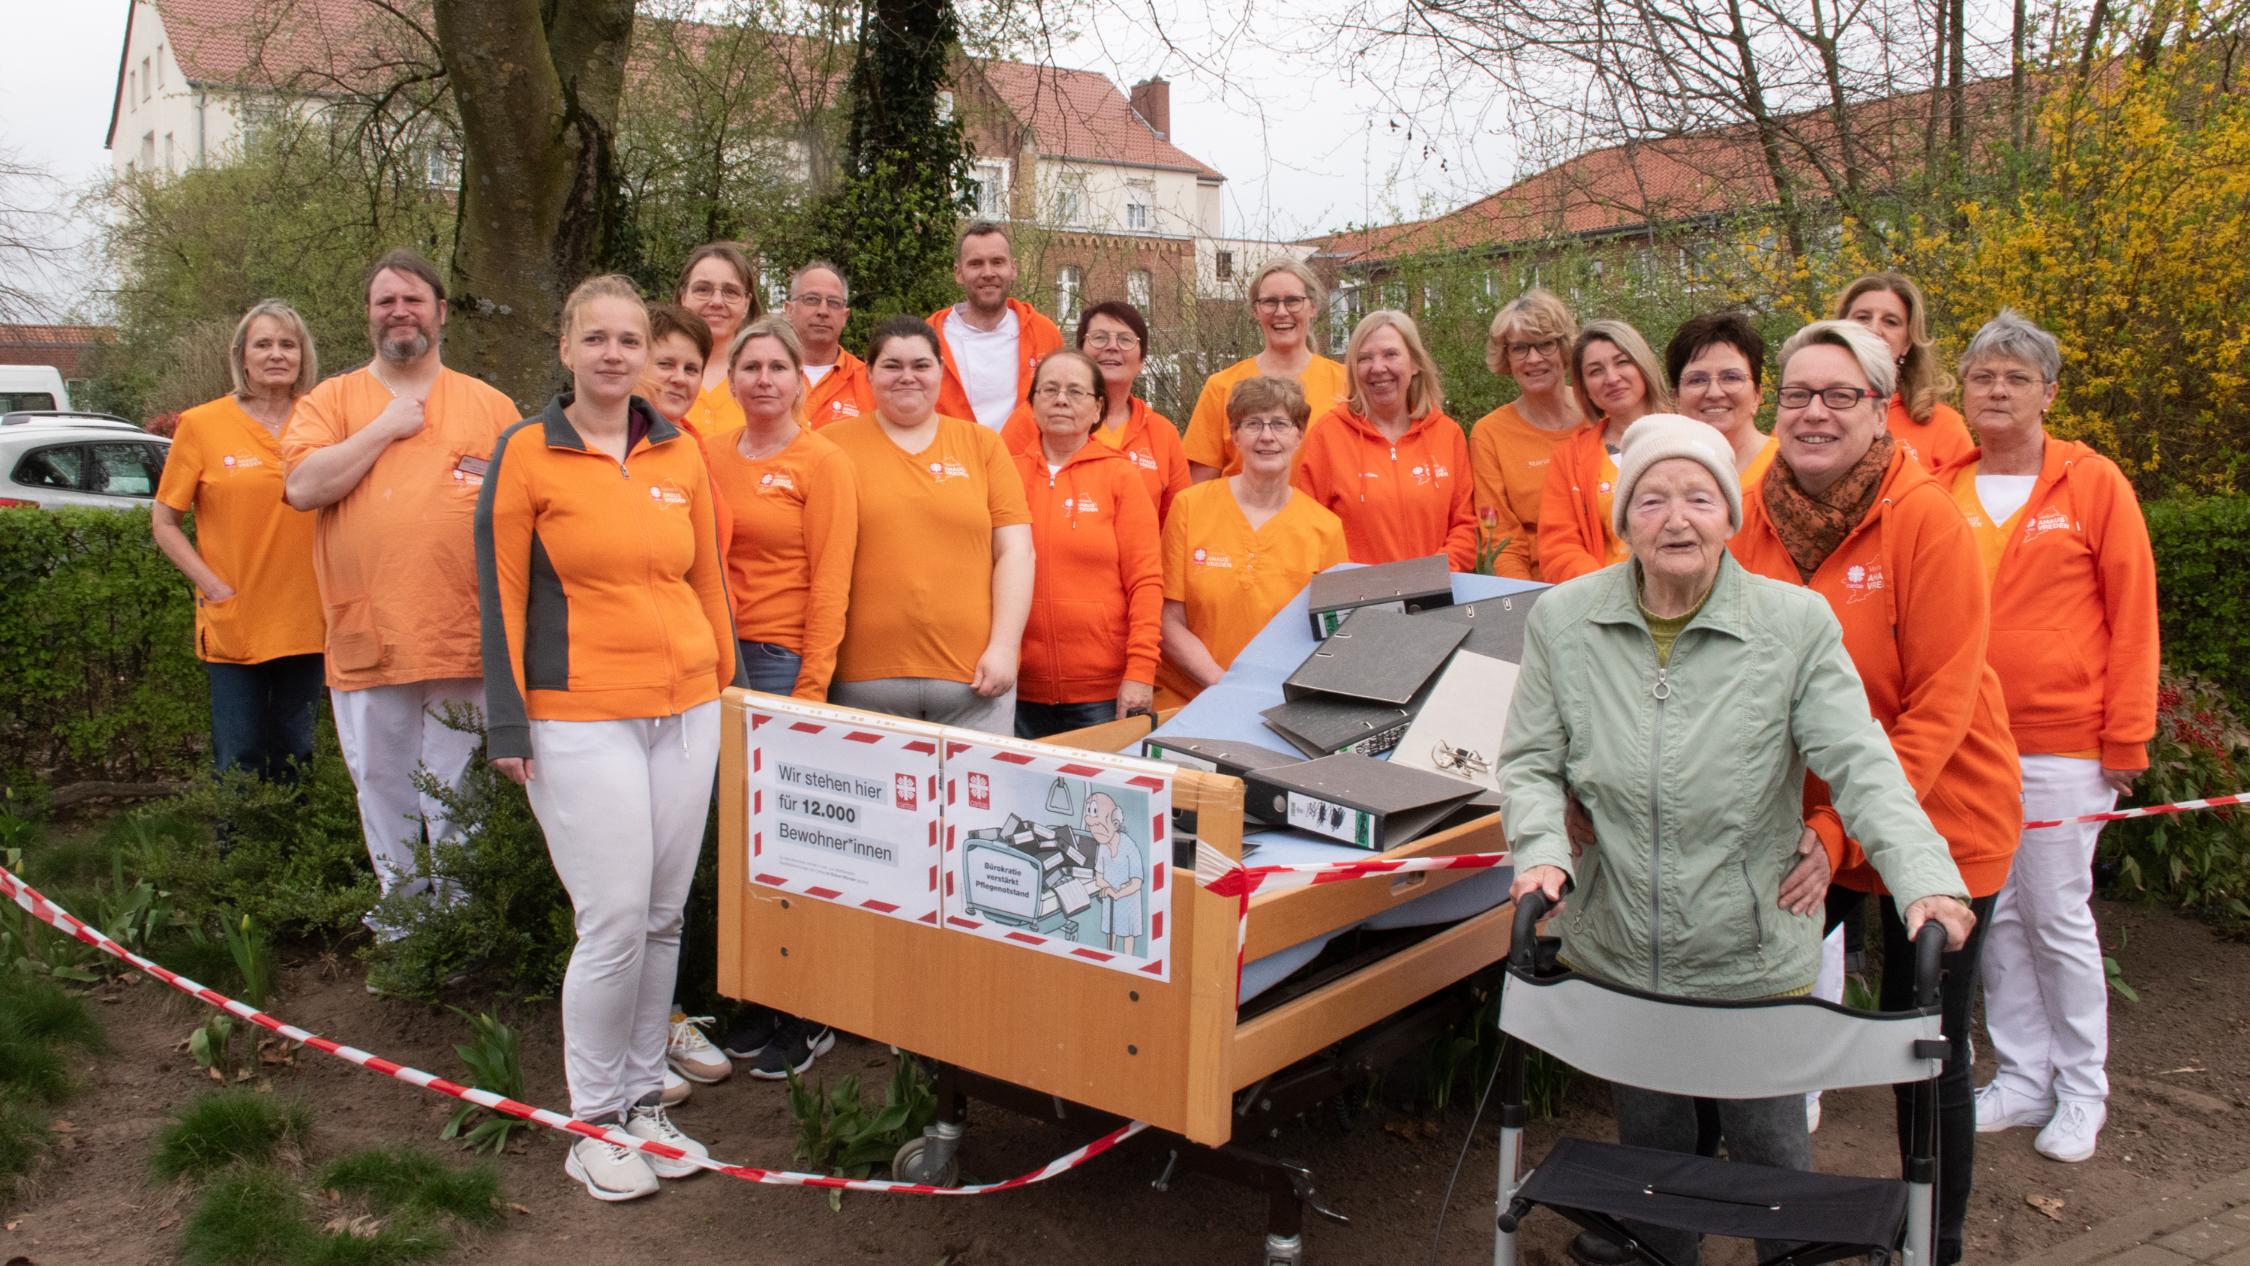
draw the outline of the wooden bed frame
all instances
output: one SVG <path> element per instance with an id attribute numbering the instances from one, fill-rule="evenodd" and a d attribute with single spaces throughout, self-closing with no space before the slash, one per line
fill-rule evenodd
<path id="1" fill-rule="evenodd" d="M 1174 966 L 1170 982 L 1146 980 L 755 884 L 747 876 L 744 690 L 725 695 L 720 784 L 720 990 L 1005 1082 L 1148 1124 L 1211 1148 L 1230 1142 L 1234 1094 L 1506 957 L 1513 908 L 1507 901 L 1323 987 L 1241 1022 L 1236 1014 L 1236 902 L 1184 882 L 1174 898 Z M 1478 872 L 1438 872 L 1268 892 L 1251 900 L 1246 961 L 1347 927 Z M 1236 779 L 1181 769 L 1175 781 L 1174 814 L 1192 813 L 1199 838 L 1230 857 L 1241 856 L 1243 783 Z M 1449 855 L 1505 848 L 1497 814 L 1392 849 L 1391 856 Z M 1055 744 L 1114 754 L 1153 729 L 1144 717 L 1056 736 Z M 872 729 L 889 719 L 864 713 Z"/>

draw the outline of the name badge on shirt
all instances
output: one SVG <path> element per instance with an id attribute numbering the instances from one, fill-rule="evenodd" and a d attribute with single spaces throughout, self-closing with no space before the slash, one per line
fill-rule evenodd
<path id="1" fill-rule="evenodd" d="M 470 487 L 480 487 L 489 468 L 489 459 L 463 454 L 457 461 L 450 473 L 452 480 Z"/>

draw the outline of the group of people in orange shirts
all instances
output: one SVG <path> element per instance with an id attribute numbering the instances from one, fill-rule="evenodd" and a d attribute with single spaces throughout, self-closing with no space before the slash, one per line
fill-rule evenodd
<path id="1" fill-rule="evenodd" d="M 2042 429 L 2060 366 L 2052 338 L 2009 313 L 1986 328 L 1962 365 L 1978 449 L 1937 363 L 1920 291 L 1897 273 L 1866 277 L 1841 295 L 1836 314 L 1875 357 L 1851 383 L 1783 384 L 1774 435 L 1760 431 L 1766 345 L 1741 314 L 1717 312 L 1683 324 L 1662 361 L 1628 323 L 1576 320 L 1552 293 L 1528 291 L 1493 318 L 1486 361 L 1519 395 L 1466 429 L 1446 414 L 1438 370 L 1411 315 L 1384 309 L 1358 320 L 1338 362 L 1313 350 L 1326 305 L 1318 276 L 1284 256 L 1249 281 L 1260 351 L 1207 379 L 1183 433 L 1133 392 L 1152 347 L 1145 315 L 1115 300 L 1084 309 L 1072 340 L 1020 299 L 1007 230 L 980 221 L 959 237 L 957 305 L 876 323 L 863 360 L 840 346 L 852 302 L 843 270 L 816 260 L 792 272 L 779 314 L 763 314 L 751 256 L 727 242 L 693 252 L 668 303 L 648 304 L 623 277 L 589 279 L 563 306 L 558 352 L 570 384 L 535 417 L 441 361 L 446 287 L 426 259 L 396 251 L 369 270 L 370 362 L 323 382 L 303 320 L 281 302 L 258 304 L 236 330 L 232 392 L 184 414 L 158 496 L 155 539 L 197 588 L 197 651 L 210 664 L 216 760 L 278 778 L 309 754 L 310 719 L 324 681 L 383 888 L 419 883 L 413 844 L 458 834 L 416 773 L 457 784 L 476 743 L 439 716 L 446 703 L 482 708 L 488 758 L 526 787 L 577 915 L 562 1008 L 573 1115 L 697 1151 L 664 1112 L 695 1081 L 801 1070 L 834 1039 L 820 1027 L 769 1014 L 718 1050 L 672 1003 L 682 912 L 715 776 L 719 694 L 727 684 L 1034 738 L 1182 703 L 1219 679 L 1251 637 L 1321 569 L 1443 553 L 1454 568 L 1559 583 L 1623 561 L 1612 503 L 1623 434 L 1641 417 L 1680 412 L 1723 434 L 1749 506 L 1733 551 L 1749 569 L 1826 594 L 1907 771 L 1976 891 L 2003 1072 L 1975 1098 L 1974 1129 L 2077 1121 L 2050 1154 L 2091 1153 L 2103 1096 L 2103 978 L 2084 891 L 2093 830 L 2056 833 L 2027 872 L 2013 824 L 2087 812 L 2129 786 L 2153 727 L 2154 586 L 2137 502 L 2112 463 Z M 565 1164 L 597 1199 L 631 1199 L 689 1171 L 588 1137 Z M 1950 1107 L 1969 1110 L 1964 1057 Z M 1844 833 L 1815 810 L 1808 831 Z"/>

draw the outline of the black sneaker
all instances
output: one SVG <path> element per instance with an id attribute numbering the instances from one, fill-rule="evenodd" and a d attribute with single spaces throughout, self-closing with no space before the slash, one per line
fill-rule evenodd
<path id="1" fill-rule="evenodd" d="M 1585 1266 L 1626 1266 L 1641 1260 L 1638 1254 L 1591 1230 L 1581 1232 L 1570 1244 L 1568 1250 L 1571 1259 Z"/>
<path id="2" fill-rule="evenodd" d="M 832 1028 L 807 1021 L 792 1020 L 748 1062 L 747 1070 L 750 1077 L 768 1080 L 782 1080 L 793 1074 L 801 1075 L 810 1068 L 817 1058 L 834 1047 L 835 1037 Z"/>
<path id="3" fill-rule="evenodd" d="M 783 1027 L 783 1017 L 773 1009 L 761 1006 L 750 1009 L 730 1029 L 721 1045 L 724 1054 L 734 1060 L 746 1060 L 754 1058 L 770 1044 Z"/>

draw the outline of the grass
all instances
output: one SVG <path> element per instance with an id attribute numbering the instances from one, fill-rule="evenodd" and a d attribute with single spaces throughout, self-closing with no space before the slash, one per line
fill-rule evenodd
<path id="1" fill-rule="evenodd" d="M 221 1177 L 210 1186 L 184 1227 L 184 1259 L 199 1266 L 247 1266 L 253 1263 L 285 1262 L 310 1231 L 306 1198 L 287 1175 L 271 1165 L 256 1165 Z"/>
<path id="2" fill-rule="evenodd" d="M 244 1089 L 228 1089 L 202 1095 L 178 1112 L 159 1134 L 152 1163 L 158 1175 L 168 1180 L 182 1177 L 207 1178 L 237 1163 L 261 1164 L 272 1159 L 281 1147 L 302 1148 L 310 1131 L 310 1115 L 302 1103 L 277 1101 L 271 1096 Z"/>
<path id="3" fill-rule="evenodd" d="M 264 1162 L 226 1169 L 211 1181 L 184 1229 L 182 1258 L 192 1266 L 396 1266 L 438 1258 L 454 1247 L 448 1220 L 482 1227 L 498 1222 L 501 1210 L 497 1171 L 484 1163 L 461 1171 L 411 1149 L 383 1149 L 350 1154 L 328 1166 L 320 1186 L 333 1194 L 328 1220 L 289 1170 Z"/>
<path id="4" fill-rule="evenodd" d="M 330 1165 L 321 1179 L 322 1188 L 361 1198 L 384 1212 L 410 1211 L 453 1218 L 472 1225 L 487 1226 L 499 1220 L 501 1209 L 498 1171 L 488 1162 L 457 1170 L 424 1153 L 406 1148 L 361 1151 L 342 1158 Z"/>
<path id="5" fill-rule="evenodd" d="M 105 1044 L 101 1029 L 81 998 L 46 980 L 17 973 L 0 963 L 0 1200 L 13 1196 L 16 1179 L 28 1172 L 48 1143 L 48 1130 L 40 1106 L 60 1102 L 73 1085 L 65 1055 L 67 1049 L 98 1050 Z"/>

